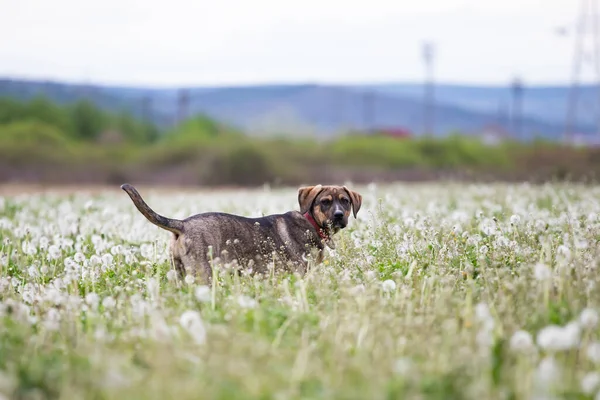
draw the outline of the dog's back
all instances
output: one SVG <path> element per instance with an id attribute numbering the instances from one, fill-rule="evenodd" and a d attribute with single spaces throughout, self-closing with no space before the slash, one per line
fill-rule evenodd
<path id="1" fill-rule="evenodd" d="M 197 214 L 182 220 L 168 218 L 158 214 L 148 206 L 133 186 L 125 184 L 120 187 L 129 195 L 138 210 L 152 223 L 173 233 L 171 244 L 171 255 L 176 268 L 180 274 L 193 274 L 198 270 L 209 280 L 212 271 L 211 263 L 217 259 L 224 263 L 237 263 L 239 267 L 252 269 L 254 272 L 265 271 L 266 267 L 271 261 L 282 262 L 290 266 L 301 267 L 310 248 L 322 249 L 323 246 L 310 223 L 297 211 L 290 211 L 284 214 L 277 214 L 256 218 L 252 218 L 219 212 L 209 212 Z"/>

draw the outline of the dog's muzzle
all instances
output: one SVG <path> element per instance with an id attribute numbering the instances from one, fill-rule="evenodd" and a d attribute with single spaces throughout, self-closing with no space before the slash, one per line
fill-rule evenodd
<path id="1" fill-rule="evenodd" d="M 344 213 L 341 211 L 336 211 L 331 222 L 332 227 L 337 230 L 345 228 L 347 224 L 344 217 Z"/>

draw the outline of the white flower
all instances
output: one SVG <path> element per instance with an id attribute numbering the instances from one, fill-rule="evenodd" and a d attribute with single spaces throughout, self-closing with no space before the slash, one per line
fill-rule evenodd
<path id="1" fill-rule="evenodd" d="M 211 300 L 211 290 L 208 286 L 204 285 L 201 285 L 196 287 L 194 292 L 195 294 L 196 299 L 200 302 L 207 302 Z"/>
<path id="2" fill-rule="evenodd" d="M 116 301 L 113 297 L 109 296 L 107 297 L 105 297 L 102 302 L 102 306 L 107 309 L 111 309 L 115 307 L 116 305 Z"/>
<path id="3" fill-rule="evenodd" d="M 39 239 L 38 248 L 39 246 L 40 250 L 47 250 L 49 245 L 49 240 L 47 237 L 43 236 Z"/>
<path id="4" fill-rule="evenodd" d="M 112 254 L 108 253 L 106 253 L 101 256 L 102 264 L 106 267 L 108 267 L 112 265 L 113 261 L 114 258 Z"/>
<path id="5" fill-rule="evenodd" d="M 358 284 L 350 289 L 349 292 L 353 295 L 358 295 L 365 292 L 365 288 L 364 284 Z"/>
<path id="6" fill-rule="evenodd" d="M 86 260 L 86 258 L 81 252 L 77 252 L 73 257 L 75 262 L 80 263 L 84 263 L 82 262 Z"/>
<path id="7" fill-rule="evenodd" d="M 553 325 L 549 325 L 538 332 L 537 339 L 537 343 L 542 349 L 552 351 L 558 351 L 571 349 L 579 343 L 580 333 L 580 326 L 576 323 L 572 322 L 563 327 Z"/>
<path id="8" fill-rule="evenodd" d="M 115 256 L 116 256 L 123 253 L 122 246 L 120 245 L 116 245 L 112 247 L 111 246 L 110 253 Z"/>
<path id="9" fill-rule="evenodd" d="M 190 285 L 194 283 L 195 279 L 192 275 L 186 275 L 185 279 L 184 279 L 186 284 Z"/>
<path id="10" fill-rule="evenodd" d="M 535 279 L 539 280 L 540 281 L 544 281 L 550 279 L 552 275 L 552 271 L 551 271 L 550 267 L 545 264 L 541 263 L 537 263 L 534 267 L 534 273 Z"/>
<path id="11" fill-rule="evenodd" d="M 539 232 L 541 232 L 545 230 L 547 225 L 545 221 L 541 220 L 536 220 L 535 225 L 536 230 Z"/>
<path id="12" fill-rule="evenodd" d="M 99 303 L 99 297 L 96 293 L 92 292 L 89 292 L 85 297 L 85 301 L 88 305 L 94 309 L 97 308 L 97 307 Z"/>
<path id="13" fill-rule="evenodd" d="M 396 285 L 395 281 L 394 281 L 390 279 L 383 281 L 381 285 L 382 286 L 382 290 L 386 293 L 388 293 L 392 292 L 396 290 Z"/>
<path id="14" fill-rule="evenodd" d="M 35 245 L 28 241 L 24 241 L 23 243 L 22 241 L 22 251 L 27 255 L 33 256 L 33 255 L 37 254 L 37 249 Z"/>
<path id="15" fill-rule="evenodd" d="M 394 363 L 393 368 L 394 372 L 398 375 L 405 375 L 409 373 L 412 365 L 411 359 L 404 357 L 400 358 L 398 358 Z"/>
<path id="16" fill-rule="evenodd" d="M 28 275 L 32 278 L 35 278 L 39 276 L 39 270 L 34 266 L 30 266 L 27 271 L 28 271 Z"/>
<path id="17" fill-rule="evenodd" d="M 513 225 L 518 225 L 520 221 L 520 216 L 516 214 L 512 215 L 511 215 L 510 219 L 510 223 Z"/>
<path id="18" fill-rule="evenodd" d="M 589 360 L 596 364 L 600 364 L 600 342 L 592 342 L 587 346 L 585 354 Z"/>
<path id="19" fill-rule="evenodd" d="M 173 281 L 177 278 L 177 274 L 176 271 L 171 269 L 171 270 L 168 271 L 166 275 L 168 281 Z"/>
<path id="20" fill-rule="evenodd" d="M 579 319 L 579 321 L 582 327 L 589 329 L 596 327 L 598 323 L 599 319 L 598 312 L 593 309 L 589 308 L 585 308 L 581 313 Z"/>
<path id="21" fill-rule="evenodd" d="M 202 320 L 200 315 L 197 311 L 189 310 L 183 313 L 180 317 L 179 321 L 180 325 L 184 328 L 197 344 L 203 344 L 206 339 L 206 331 Z"/>
<path id="22" fill-rule="evenodd" d="M 148 278 L 146 282 L 146 286 L 148 292 L 152 298 L 155 298 L 159 296 L 160 286 L 160 285 L 157 279 L 153 278 Z"/>
<path id="23" fill-rule="evenodd" d="M 496 232 L 496 225 L 494 221 L 490 219 L 484 219 L 479 225 L 479 227 L 480 231 L 484 233 L 487 236 L 491 236 L 495 234 Z"/>
<path id="24" fill-rule="evenodd" d="M 371 281 L 375 279 L 376 279 L 376 272 L 372 270 L 368 270 L 365 274 L 365 278 L 367 281 Z"/>
<path id="25" fill-rule="evenodd" d="M 50 308 L 46 314 L 43 324 L 46 329 L 50 331 L 57 331 L 60 327 L 60 314 L 58 310 L 54 308 Z"/>
<path id="26" fill-rule="evenodd" d="M 534 345 L 532 336 L 529 332 L 522 330 L 517 330 L 512 336 L 510 340 L 510 348 L 515 351 L 520 352 L 524 352 L 528 351 L 533 348 L 533 344 Z"/>
<path id="27" fill-rule="evenodd" d="M 582 390 L 585 394 L 590 395 L 594 394 L 600 384 L 600 374 L 597 372 L 589 372 L 581 379 L 580 384 Z"/>
<path id="28" fill-rule="evenodd" d="M 550 356 L 543 358 L 538 365 L 535 376 L 537 382 L 546 387 L 559 379 L 561 372 L 559 367 L 554 358 Z"/>
<path id="29" fill-rule="evenodd" d="M 571 260 L 571 251 L 568 247 L 564 245 L 559 245 L 556 251 L 556 255 L 557 261 L 559 261 L 565 263 Z"/>
<path id="30" fill-rule="evenodd" d="M 254 308 L 258 305 L 257 304 L 256 300 L 249 297 L 245 295 L 241 295 L 237 297 L 237 302 L 240 307 L 248 309 Z"/>
<path id="31" fill-rule="evenodd" d="M 486 303 L 478 303 L 475 307 L 475 314 L 478 320 L 483 321 L 487 321 L 485 320 L 491 319 L 491 314 L 489 308 Z"/>
<path id="32" fill-rule="evenodd" d="M 150 259 L 154 254 L 154 248 L 152 244 L 144 244 L 140 246 L 140 252 L 143 258 Z"/>
<path id="33" fill-rule="evenodd" d="M 478 332 L 476 336 L 476 340 L 479 345 L 483 347 L 488 347 L 492 345 L 493 343 L 493 335 L 492 331 L 487 327 L 489 326 L 484 326 L 484 328 L 479 331 Z M 491 327 L 493 328 L 493 320 L 492 323 Z"/>

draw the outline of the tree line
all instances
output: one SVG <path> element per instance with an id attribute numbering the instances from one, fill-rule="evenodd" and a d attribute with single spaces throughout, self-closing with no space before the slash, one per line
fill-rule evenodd
<path id="1" fill-rule="evenodd" d="M 105 136 L 110 136 L 110 140 L 116 140 L 139 144 L 150 143 L 156 140 L 159 135 L 159 129 L 155 124 L 136 118 L 126 111 L 110 112 L 101 109 L 89 100 L 81 99 L 73 103 L 65 104 L 58 104 L 40 95 L 26 101 L 22 101 L 6 97 L 0 97 L 0 125 L 6 126 L 26 122 L 34 122 L 55 128 L 67 137 L 73 140 L 91 142 L 99 141 Z"/>

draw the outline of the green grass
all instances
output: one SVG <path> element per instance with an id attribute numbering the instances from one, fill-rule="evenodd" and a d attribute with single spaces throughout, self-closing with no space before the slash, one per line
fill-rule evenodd
<path id="1" fill-rule="evenodd" d="M 337 236 L 337 248 L 304 276 L 276 273 L 266 277 L 230 275 L 220 268 L 215 286 L 200 289 L 202 282 L 187 283 L 173 279 L 166 250 L 169 234 L 147 223 L 123 193 L 56 195 L 5 196 L 0 203 L 0 393 L 9 399 L 162 399 L 166 398 L 255 399 L 385 399 L 408 398 L 441 399 L 479 399 L 594 398 L 598 388 L 585 392 L 600 368 L 600 353 L 594 358 L 593 349 L 599 338 L 597 320 L 582 317 L 577 335 L 548 331 L 548 325 L 564 326 L 579 319 L 586 308 L 597 314 L 600 298 L 597 272 L 600 231 L 600 187 L 573 185 L 462 185 L 440 184 L 357 187 L 365 201 L 357 219 Z M 273 213 L 297 208 L 295 188 L 274 191 L 206 192 L 182 195 L 143 191 L 142 196 L 161 214 L 176 217 L 227 207 L 240 214 Z M 515 343 L 518 330 L 528 331 L 533 342 Z M 549 268 L 549 280 L 542 280 L 544 268 Z M 562 350 L 552 343 L 566 343 Z"/>

